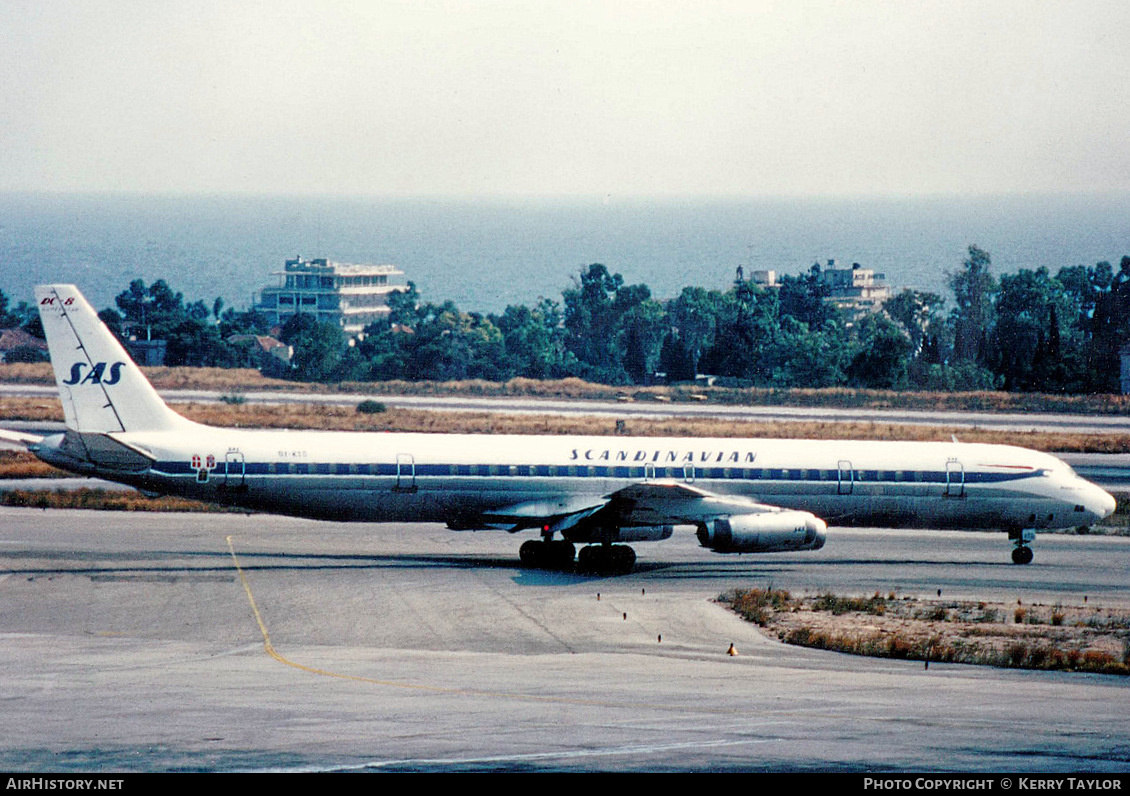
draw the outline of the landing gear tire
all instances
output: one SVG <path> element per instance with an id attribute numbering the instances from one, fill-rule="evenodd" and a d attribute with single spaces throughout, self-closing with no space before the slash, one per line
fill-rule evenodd
<path id="1" fill-rule="evenodd" d="M 576 553 L 576 549 L 573 543 L 567 541 L 545 542 L 548 555 L 546 556 L 548 563 L 546 564 L 547 568 L 569 571 L 573 570 Z"/>
<path id="2" fill-rule="evenodd" d="M 542 556 L 542 549 L 545 543 L 538 541 L 530 540 L 525 542 L 520 546 L 519 555 L 522 565 L 531 568 L 539 566 Z"/>
<path id="3" fill-rule="evenodd" d="M 1012 552 L 1012 560 L 1014 564 L 1021 565 L 1027 565 L 1033 560 L 1034 554 L 1031 548 L 1026 546 L 1021 545 L 1014 548 Z"/>
<path id="4" fill-rule="evenodd" d="M 631 547 L 624 545 L 591 545 L 581 549 L 577 562 L 578 572 L 602 574 L 627 574 L 633 569 L 636 559 L 636 555 Z"/>
<path id="5" fill-rule="evenodd" d="M 519 557 L 523 566 L 531 568 L 567 570 L 572 569 L 576 552 L 575 546 L 571 542 L 563 541 L 550 541 L 528 540 L 521 545 L 519 551 Z"/>

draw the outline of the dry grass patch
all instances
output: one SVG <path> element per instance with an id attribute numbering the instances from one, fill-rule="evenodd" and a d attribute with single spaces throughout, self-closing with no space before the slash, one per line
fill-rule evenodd
<path id="1" fill-rule="evenodd" d="M 297 392 L 354 392 L 381 395 L 409 394 L 424 395 L 525 396 L 555 398 L 693 401 L 707 401 L 726 404 L 818 407 L 887 408 L 932 411 L 1056 412 L 1075 414 L 1130 415 L 1130 395 L 1061 395 L 988 391 L 974 392 L 937 392 L 866 390 L 845 388 L 787 389 L 685 385 L 636 387 L 595 384 L 578 379 L 540 380 L 517 378 L 504 382 L 475 380 L 452 382 L 345 382 L 329 386 L 267 378 L 254 369 L 162 367 L 142 369 L 157 388 L 210 389 L 225 392 L 273 390 Z M 0 382 L 53 385 L 52 369 L 48 363 L 0 363 Z"/>
<path id="2" fill-rule="evenodd" d="M 748 620 L 754 622 L 785 643 L 862 655 L 928 661 L 991 665 L 996 667 L 1076 671 L 1124 675 L 1130 674 L 1130 610 L 1080 605 L 1013 605 L 981 601 L 952 601 L 874 594 L 869 597 L 846 597 L 824 594 L 796 597 L 787 592 L 773 589 L 746 589 L 724 595 L 720 600 Z"/>
<path id="3" fill-rule="evenodd" d="M 41 461 L 29 452 L 23 451 L 0 450 L 0 479 L 62 478 L 71 476 L 71 474 L 57 469 Z"/>
<path id="4" fill-rule="evenodd" d="M 61 403 L 57 397 L 47 398 L 22 398 L 0 397 L 0 420 L 48 421 L 63 422 L 64 416 Z"/>
<path id="5" fill-rule="evenodd" d="M 229 508 L 173 496 L 150 497 L 134 491 L 123 491 L 84 487 L 76 490 L 14 490 L 0 493 L 0 505 L 12 507 L 122 511 L 169 512 L 199 512 L 206 513 L 233 512 L 246 513 L 243 509 Z"/>

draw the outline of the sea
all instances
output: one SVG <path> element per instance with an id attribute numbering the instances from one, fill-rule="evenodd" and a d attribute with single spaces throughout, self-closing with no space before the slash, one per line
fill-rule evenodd
<path id="1" fill-rule="evenodd" d="M 839 268 L 857 263 L 884 275 L 892 289 L 911 288 L 949 296 L 947 276 L 960 268 L 971 244 L 990 252 L 996 275 L 1044 266 L 1054 274 L 1060 267 L 1109 261 L 1115 266 L 1130 252 L 1130 194 L 844 198 L 682 199 L 602 196 L 561 198 L 423 198 L 127 195 L 123 194 L 0 194 L 0 287 L 13 303 L 32 300 L 32 285 L 55 281 L 78 284 L 97 308 L 109 307 L 132 280 L 165 280 L 188 301 L 223 299 L 226 307 L 248 308 L 263 286 L 278 284 L 285 260 L 298 256 L 348 262 L 398 265 L 427 302 L 452 301 L 463 310 L 497 314 L 510 304 L 533 304 L 543 297 L 558 301 L 589 263 L 601 263 L 629 284 L 646 283 L 656 299 L 674 298 L 686 285 L 727 290 L 739 267 L 794 275 L 833 260 Z"/>

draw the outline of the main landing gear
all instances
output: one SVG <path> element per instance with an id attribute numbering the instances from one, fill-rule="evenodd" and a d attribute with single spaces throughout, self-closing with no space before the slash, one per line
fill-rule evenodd
<path id="1" fill-rule="evenodd" d="M 1014 542 L 1015 546 L 1011 555 L 1013 563 L 1019 565 L 1026 565 L 1031 563 L 1034 557 L 1033 551 L 1029 545 L 1035 540 L 1035 531 L 1031 529 L 1024 529 L 1022 530 L 1009 532 L 1009 538 Z"/>
<path id="2" fill-rule="evenodd" d="M 631 571 L 636 561 L 636 556 L 632 548 L 626 545 L 594 544 L 583 547 L 578 556 L 574 544 L 568 541 L 530 540 L 523 543 L 518 551 L 522 565 L 529 568 L 564 571 L 576 571 L 580 573 L 607 574 L 625 574 Z"/>
<path id="3" fill-rule="evenodd" d="M 523 543 L 518 551 L 522 565 L 532 568 L 556 570 L 572 570 L 576 552 L 573 543 L 566 541 L 544 541 L 530 540 Z"/>
<path id="4" fill-rule="evenodd" d="M 636 555 L 631 547 L 624 545 L 612 545 L 597 544 L 584 547 L 580 552 L 577 562 L 577 571 L 585 573 L 626 574 L 632 571 L 636 560 Z"/>

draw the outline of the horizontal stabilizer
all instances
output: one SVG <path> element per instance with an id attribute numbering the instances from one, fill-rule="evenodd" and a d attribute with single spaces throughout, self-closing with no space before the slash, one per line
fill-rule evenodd
<path id="1" fill-rule="evenodd" d="M 17 443 L 27 446 L 39 443 L 43 438 L 42 436 L 4 429 L 0 429 L 0 440 Z"/>

